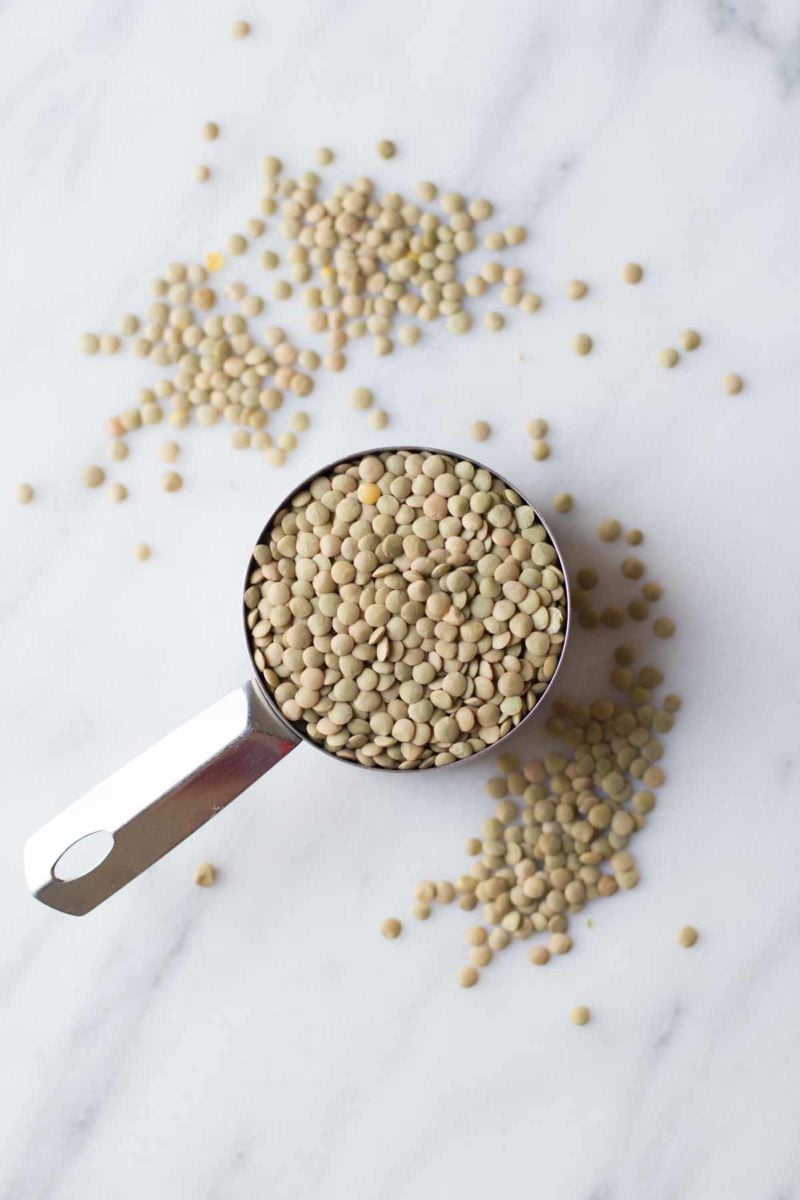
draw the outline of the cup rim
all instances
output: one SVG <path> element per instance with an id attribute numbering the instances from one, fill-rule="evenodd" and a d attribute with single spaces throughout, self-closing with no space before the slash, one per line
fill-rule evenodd
<path id="1" fill-rule="evenodd" d="M 471 456 L 440 448 L 402 444 L 368 448 L 338 457 L 326 465 L 316 469 L 287 493 L 263 525 L 254 546 L 263 543 L 263 535 L 270 530 L 279 512 L 291 506 L 291 500 L 319 476 L 328 474 L 342 464 L 354 464 L 368 455 L 403 452 L 445 455 L 458 461 L 467 461 L 477 468 L 485 470 L 518 495 L 533 511 L 556 552 L 558 564 L 564 578 L 565 610 L 564 638 L 554 673 L 535 704 L 522 719 L 495 742 L 464 758 L 435 766 L 404 770 L 378 765 L 368 766 L 355 759 L 343 758 L 309 736 L 305 731 L 285 717 L 265 683 L 262 674 L 255 661 L 247 620 L 248 610 L 243 598 L 253 570 L 258 566 L 251 551 L 242 590 L 242 617 L 245 643 L 252 673 L 260 695 L 279 724 L 294 739 L 309 745 L 337 762 L 371 771 L 376 769 L 394 774 L 416 774 L 417 770 L 427 771 L 471 763 L 490 753 L 496 753 L 499 747 L 516 734 L 537 714 L 559 675 L 566 654 L 572 623 L 572 605 L 568 573 L 562 552 L 549 523 L 525 493 L 496 470 Z"/>

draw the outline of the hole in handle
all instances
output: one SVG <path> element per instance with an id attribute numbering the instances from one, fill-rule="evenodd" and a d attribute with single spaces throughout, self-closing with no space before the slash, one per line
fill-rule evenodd
<path id="1" fill-rule="evenodd" d="M 67 848 L 60 856 L 52 869 L 52 875 L 57 881 L 68 882 L 81 878 L 97 868 L 107 858 L 114 846 L 114 836 L 106 831 L 96 831 L 82 837 Z"/>

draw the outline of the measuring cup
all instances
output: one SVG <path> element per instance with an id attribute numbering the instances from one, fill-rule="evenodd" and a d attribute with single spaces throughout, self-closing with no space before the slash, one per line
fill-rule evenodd
<path id="1" fill-rule="evenodd" d="M 256 564 L 252 556 L 247 568 L 241 601 L 246 644 L 253 678 L 129 762 L 43 826 L 27 840 L 24 855 L 26 881 L 32 894 L 47 906 L 72 915 L 84 915 L 118 891 L 209 820 L 304 741 L 325 755 L 336 757 L 284 718 L 254 663 L 243 595 Z M 491 468 L 453 452 L 420 447 L 384 447 L 349 455 L 316 471 L 284 498 L 265 524 L 258 540 L 265 540 L 278 512 L 289 506 L 294 495 L 307 488 L 317 476 L 330 474 L 338 465 L 356 462 L 367 454 L 407 452 L 441 454 L 486 470 L 529 504 L 522 493 Z M 555 672 L 534 707 L 495 744 L 446 766 L 456 766 L 495 749 L 537 713 L 563 662 L 570 628 L 569 590 L 563 559 L 551 531 L 537 510 L 536 514 L 557 554 L 557 565 L 564 575 L 566 618 L 563 629 L 564 639 Z M 353 766 L 374 770 L 391 770 L 352 762 Z"/>

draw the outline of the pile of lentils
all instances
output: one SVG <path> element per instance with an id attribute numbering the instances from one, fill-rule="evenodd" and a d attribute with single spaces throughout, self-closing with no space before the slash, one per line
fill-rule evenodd
<path id="1" fill-rule="evenodd" d="M 531 315 L 540 308 L 540 296 L 525 289 L 524 271 L 491 258 L 466 278 L 460 275 L 459 260 L 481 245 L 494 255 L 526 241 L 525 228 L 515 224 L 479 236 L 477 228 L 494 214 L 491 201 L 440 191 L 431 181 L 417 184 L 415 201 L 397 192 L 380 192 L 374 180 L 366 176 L 325 188 L 318 172 L 307 170 L 294 179 L 275 155 L 263 158 L 260 212 L 229 237 L 225 250 L 208 252 L 203 263 L 172 263 L 150 284 L 153 300 L 144 316 L 129 311 L 120 318 L 117 332 L 83 334 L 79 345 L 84 354 L 118 353 L 128 341 L 135 355 L 171 372 L 140 391 L 137 403 L 110 418 L 107 429 L 115 440 L 165 418 L 173 428 L 231 422 L 234 449 L 256 448 L 273 467 L 282 465 L 311 421 L 307 412 L 294 413 L 287 429 L 273 435 L 274 416 L 288 397 L 306 398 L 314 389 L 319 372 L 341 372 L 346 366 L 349 343 L 370 336 L 377 357 L 419 343 L 425 325 L 440 322 L 454 335 L 467 333 L 474 323 L 466 303 L 497 288 L 501 307 Z M 302 287 L 309 333 L 325 339 L 322 351 L 298 344 L 281 325 L 268 322 L 257 332 L 253 323 L 275 303 L 287 300 Z M 265 281 L 266 298 L 235 279 L 219 287 L 214 277 L 228 265 L 239 263 L 254 250 Z M 259 246 L 274 215 L 285 247 L 282 253 Z M 389 414 L 375 409 L 366 418 L 373 429 L 384 428 Z M 506 324 L 501 313 L 488 312 L 483 324 L 495 332 Z M 211 121 L 203 130 L 212 141 L 219 135 L 219 127 Z M 393 157 L 394 145 L 387 141 L 380 144 L 381 157 Z M 326 147 L 317 160 L 326 167 L 334 157 Z M 224 300 L 232 302 L 235 311 L 217 312 Z"/>
<path id="2" fill-rule="evenodd" d="M 637 887 L 641 877 L 629 845 L 656 807 L 657 792 L 665 782 L 662 737 L 671 730 L 682 701 L 675 693 L 656 698 L 665 681 L 662 669 L 653 665 L 635 666 L 643 652 L 628 642 L 615 646 L 607 693 L 586 704 L 564 695 L 554 699 L 543 728 L 556 748 L 533 756 L 511 751 L 498 755 L 495 774 L 487 781 L 487 792 L 495 807 L 483 822 L 479 835 L 467 838 L 465 851 L 474 860 L 469 870 L 452 880 L 423 880 L 414 887 L 413 917 L 427 921 L 436 907 L 456 903 L 468 913 L 482 906 L 483 923 L 466 929 L 470 961 L 457 972 L 459 985 L 472 988 L 495 955 L 518 940 L 533 940 L 528 960 L 538 967 L 572 950 L 571 922 L 592 901 Z M 582 630 L 618 629 L 629 618 L 640 623 L 663 595 L 663 587 L 654 580 L 640 584 L 647 567 L 641 560 L 627 555 L 610 575 L 588 563 L 577 570 L 571 597 Z M 641 547 L 645 533 L 610 517 L 600 521 L 595 532 L 608 557 L 615 542 Z M 613 602 L 598 610 L 591 599 L 603 575 L 613 587 Z M 664 615 L 651 624 L 656 639 L 672 638 L 676 622 Z M 552 505 L 560 515 L 572 513 L 575 503 L 571 493 L 557 494 Z M 385 938 L 397 939 L 404 926 L 392 916 L 380 924 Z M 682 948 L 696 944 L 698 931 L 686 925 L 677 936 Z M 589 1010 L 581 1005 L 571 1016 L 579 1025 L 588 1020 Z M 624 594 L 633 588 L 640 592 L 626 606 Z"/>
<path id="3" fill-rule="evenodd" d="M 461 986 L 473 986 L 494 955 L 516 941 L 547 935 L 530 948 L 529 959 L 537 967 L 571 950 L 570 921 L 593 900 L 637 887 L 641 877 L 629 845 L 656 807 L 656 793 L 666 780 L 660 764 L 664 749 L 661 735 L 672 729 L 681 701 L 670 693 L 658 704 L 653 693 L 663 684 L 663 673 L 651 664 L 634 672 L 635 650 L 630 644 L 617 647 L 610 683 L 621 697 L 605 696 L 586 705 L 565 697 L 556 700 L 545 729 L 562 747 L 522 764 L 514 752 L 497 756 L 498 773 L 487 781 L 487 792 L 495 803 L 495 812 L 483 822 L 479 835 L 467 838 L 465 850 L 475 860 L 469 870 L 452 881 L 422 881 L 415 886 L 413 916 L 423 921 L 431 916 L 433 903 L 449 904 L 456 900 L 466 912 L 481 908 L 483 924 L 470 927 L 466 933 L 470 963 L 457 973 Z M 383 935 L 393 939 L 401 933 L 401 922 L 391 917 L 382 924 Z"/>
<path id="4" fill-rule="evenodd" d="M 566 632 L 568 603 L 563 569 L 547 531 L 532 508 L 504 482 L 474 462 L 431 451 L 391 450 L 340 463 L 296 494 L 261 537 L 244 597 L 254 659 L 283 715 L 331 753 L 362 764 L 400 770 L 446 765 L 492 746 L 534 707 L 555 675 Z"/>

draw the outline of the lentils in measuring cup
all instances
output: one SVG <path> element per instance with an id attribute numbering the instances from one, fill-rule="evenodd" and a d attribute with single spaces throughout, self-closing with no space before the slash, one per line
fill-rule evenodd
<path id="1" fill-rule="evenodd" d="M 257 545 L 244 599 L 255 662 L 284 717 L 334 755 L 370 766 L 407 770 L 442 765 L 468 757 L 496 742 L 533 708 L 555 673 L 566 633 L 567 598 L 562 567 L 544 526 L 520 496 L 485 468 L 444 454 L 399 450 L 342 462 L 293 496 Z"/>

